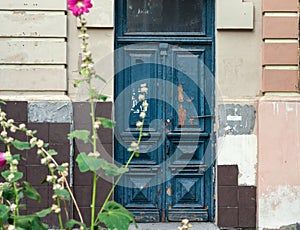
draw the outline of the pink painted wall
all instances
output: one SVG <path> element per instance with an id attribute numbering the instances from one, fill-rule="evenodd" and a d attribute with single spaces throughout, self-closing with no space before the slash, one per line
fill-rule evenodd
<path id="1" fill-rule="evenodd" d="M 276 97 L 266 96 L 260 99 L 258 107 L 258 134 L 259 138 L 258 149 L 258 175 L 257 182 L 258 214 L 258 227 L 278 228 L 283 225 L 295 223 L 300 220 L 300 128 L 300 97 Z"/>

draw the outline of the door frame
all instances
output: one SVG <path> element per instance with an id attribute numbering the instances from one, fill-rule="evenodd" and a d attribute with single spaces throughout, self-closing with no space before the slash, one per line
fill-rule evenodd
<path id="1" fill-rule="evenodd" d="M 215 0 L 203 0 L 203 4 L 205 12 L 203 14 L 203 20 L 205 20 L 204 27 L 204 33 L 195 35 L 196 34 L 178 33 L 174 34 L 170 33 L 169 36 L 162 36 L 158 33 L 153 33 L 144 35 L 131 33 L 125 34 L 126 26 L 126 9 L 124 5 L 125 0 L 115 0 L 115 18 L 114 49 L 117 50 L 121 46 L 125 44 L 131 44 L 143 42 L 158 42 L 175 44 L 182 45 L 188 44 L 207 45 L 211 45 L 211 62 L 208 68 L 214 79 L 215 73 L 215 10 Z M 214 127 L 215 120 L 212 116 L 211 123 L 211 138 L 210 143 L 212 151 L 211 159 L 212 159 L 211 167 L 209 167 L 211 177 L 209 178 L 211 181 L 209 191 L 211 193 L 204 195 L 210 197 L 210 203 L 208 209 L 208 221 L 213 222 L 215 219 L 215 211 L 216 207 L 215 200 L 216 195 L 215 193 L 216 161 L 215 163 L 216 156 L 216 152 L 215 148 L 216 138 Z M 209 101 L 211 108 L 211 113 L 214 114 L 215 110 L 215 81 L 212 87 L 212 92 L 205 94 Z M 114 89 L 116 89 L 116 80 L 114 83 Z M 123 12 L 120 15 L 119 12 Z M 115 57 L 115 62 L 117 61 Z"/>

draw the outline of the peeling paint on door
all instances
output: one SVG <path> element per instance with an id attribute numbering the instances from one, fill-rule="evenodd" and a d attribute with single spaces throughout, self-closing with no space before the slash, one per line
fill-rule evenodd
<path id="1" fill-rule="evenodd" d="M 181 84 L 179 84 L 178 87 L 178 102 L 184 102 L 184 99 L 183 88 Z"/>
<path id="2" fill-rule="evenodd" d="M 178 114 L 178 123 L 179 127 L 183 127 L 186 119 L 186 110 L 184 109 L 183 108 L 182 104 L 179 105 Z"/>

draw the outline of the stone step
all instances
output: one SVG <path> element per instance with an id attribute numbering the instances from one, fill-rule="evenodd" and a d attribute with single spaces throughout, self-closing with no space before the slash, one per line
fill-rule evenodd
<path id="1" fill-rule="evenodd" d="M 177 223 L 171 222 L 167 223 L 138 223 L 138 228 L 135 228 L 132 224 L 129 228 L 129 230 L 178 230 L 178 227 L 181 226 L 180 222 L 175 222 Z M 219 229 L 215 224 L 211 223 L 195 222 L 191 222 L 192 226 L 193 227 L 188 230 L 219 230 Z"/>

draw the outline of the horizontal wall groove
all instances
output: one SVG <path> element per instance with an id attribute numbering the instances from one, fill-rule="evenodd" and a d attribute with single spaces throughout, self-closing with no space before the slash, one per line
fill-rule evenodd
<path id="1" fill-rule="evenodd" d="M 299 69 L 298 65 L 266 65 L 265 64 L 264 69 L 269 70 L 297 70 Z"/>
<path id="2" fill-rule="evenodd" d="M 266 38 L 262 40 L 266 43 L 270 43 L 268 44 L 273 43 L 298 43 L 298 39 L 294 38 L 296 39 L 290 38 Z"/>
<path id="3" fill-rule="evenodd" d="M 296 12 L 265 12 L 264 11 L 263 16 L 268 17 L 297 17 L 300 15 Z"/>
<path id="4" fill-rule="evenodd" d="M 28 63 L 24 64 L 10 64 L 6 63 L 4 64 L 0 64 L 0 70 L 3 69 L 15 69 L 15 68 L 27 70 L 26 69 L 38 68 L 36 69 L 52 69 L 50 68 L 57 69 L 66 69 L 66 65 L 64 64 L 32 64 Z"/>
<path id="5" fill-rule="evenodd" d="M 52 11 L 45 10 L 35 11 L 32 10 L 32 11 L 25 9 L 27 10 L 2 10 L 1 8 L 0 13 L 1 14 L 9 14 L 9 15 L 13 13 L 15 15 L 27 15 L 27 13 L 31 15 L 38 15 L 45 14 L 53 16 L 60 15 L 65 15 L 66 10 L 62 11 L 56 11 L 58 10 Z"/>

